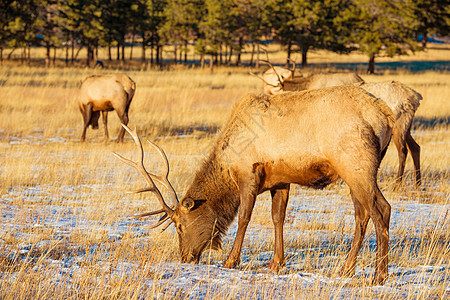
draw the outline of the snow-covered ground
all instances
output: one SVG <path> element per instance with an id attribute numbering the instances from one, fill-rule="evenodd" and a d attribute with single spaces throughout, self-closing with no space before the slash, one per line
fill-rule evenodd
<path id="1" fill-rule="evenodd" d="M 401 196 L 389 200 L 392 206 L 391 227 L 391 251 L 402 247 L 402 243 L 411 248 L 408 253 L 417 256 L 417 264 L 406 266 L 394 258 L 389 266 L 389 279 L 384 286 L 371 286 L 367 284 L 373 276 L 373 266 L 365 266 L 358 257 L 356 277 L 357 282 L 367 282 L 363 287 L 352 279 L 339 278 L 333 275 L 338 263 L 338 248 L 342 262 L 342 251 L 348 251 L 353 233 L 353 209 L 344 185 L 338 185 L 333 189 L 315 191 L 296 188 L 291 192 L 285 229 L 286 265 L 279 274 L 270 273 L 266 266 L 274 253 L 266 247 L 258 247 L 262 240 L 272 239 L 273 232 L 269 214 L 270 203 L 268 197 L 263 195 L 257 203 L 253 220 L 247 232 L 240 267 L 231 270 L 220 267 L 230 248 L 237 229 L 236 221 L 230 228 L 224 240 L 225 251 L 222 256 L 204 254 L 199 265 L 181 264 L 176 260 L 159 262 L 142 266 L 150 276 L 140 276 L 144 297 L 148 296 L 151 289 L 154 298 L 218 299 L 222 298 L 245 299 L 289 298 L 310 299 L 314 297 L 327 298 L 422 298 L 443 299 L 450 297 L 450 273 L 449 256 L 440 260 L 423 258 L 423 252 L 415 253 L 416 243 L 436 243 L 432 236 L 424 236 L 426 232 L 432 232 L 440 226 L 448 226 L 448 214 L 450 204 L 427 204 L 420 201 L 402 200 Z M 74 289 L 81 276 L 92 276 L 92 264 L 109 275 L 101 280 L 103 285 L 120 277 L 124 280 L 133 280 L 137 262 L 134 258 L 111 261 L 108 248 L 118 244 L 125 235 L 132 236 L 136 244 L 145 247 L 158 237 L 145 228 L 147 221 L 130 220 L 126 215 L 112 224 L 90 218 L 92 207 L 83 202 L 108 188 L 103 185 L 67 186 L 58 187 L 57 197 L 51 184 L 31 187 L 17 187 L 6 192 L 0 197 L 0 242 L 1 256 L 17 262 L 34 261 L 33 272 L 45 267 L 52 285 L 65 289 Z M 88 246 L 72 242 L 70 237 L 79 230 L 99 235 L 99 242 Z M 374 253 L 376 246 L 374 231 L 369 229 L 361 251 Z M 67 250 L 59 255 L 33 255 L 42 252 L 38 250 L 62 246 Z M 0 272 L 2 283 L 14 281 L 18 272 Z M 450 246 L 448 240 L 441 241 L 437 239 L 448 255 Z M 15 245 L 8 240 L 12 237 L 19 240 L 28 241 Z M 112 207 L 103 209 L 119 209 L 119 203 L 107 203 Z M 171 228 L 168 235 L 176 238 L 176 232 Z M 313 266 L 308 267 L 305 261 L 310 261 L 313 256 Z M 337 224 L 334 230 L 327 227 L 330 223 Z M 85 197 L 77 196 L 81 189 Z M 95 282 L 101 278 L 90 278 Z"/>

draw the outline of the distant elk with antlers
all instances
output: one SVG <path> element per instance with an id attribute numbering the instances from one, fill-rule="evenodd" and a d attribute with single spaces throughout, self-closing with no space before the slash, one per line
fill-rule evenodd
<path id="1" fill-rule="evenodd" d="M 232 249 L 224 265 L 227 269 L 238 265 L 245 233 L 250 220 L 257 195 L 269 190 L 272 196 L 272 217 L 275 229 L 275 249 L 270 268 L 277 272 L 284 263 L 283 228 L 289 191 L 291 183 L 316 188 L 323 188 L 340 177 L 349 185 L 354 206 L 356 223 L 354 239 L 349 254 L 341 271 L 342 276 L 353 276 L 356 260 L 370 217 L 375 225 L 377 240 L 376 271 L 374 282 L 378 284 L 383 283 L 388 273 L 388 254 L 390 206 L 377 186 L 377 174 L 382 152 L 389 140 L 394 119 L 391 111 L 385 104 L 358 87 L 347 86 L 270 96 L 262 95 L 248 95 L 241 100 L 221 132 L 209 156 L 195 174 L 193 181 L 180 202 L 168 179 L 169 163 L 163 150 L 152 143 L 158 149 L 166 164 L 166 172 L 162 177 L 147 172 L 143 164 L 143 149 L 137 134 L 128 129 L 140 151 L 140 159 L 134 162 L 116 154 L 123 161 L 136 168 L 145 179 L 148 186 L 136 192 L 152 191 L 163 208 L 137 217 L 163 213 L 161 220 L 152 227 L 158 226 L 169 220 L 165 228 L 173 222 L 178 233 L 181 262 L 198 262 L 203 251 L 209 249 L 220 249 L 223 235 L 233 220 L 238 214 L 238 229 Z M 163 184 L 171 193 L 172 202 L 168 205 L 156 186 L 155 181 Z"/>
<path id="2" fill-rule="evenodd" d="M 360 77 L 356 74 L 352 73 L 316 74 L 306 77 L 302 77 L 294 78 L 295 63 L 293 69 L 288 69 L 274 66 L 269 63 L 272 68 L 265 72 L 262 79 L 265 84 L 264 89 L 265 93 L 270 94 L 279 94 L 285 92 L 300 91 L 335 86 L 356 84 L 384 102 L 390 107 L 394 114 L 396 120 L 393 130 L 393 140 L 397 149 L 399 161 L 399 165 L 396 180 L 396 187 L 400 186 L 403 178 L 408 149 L 412 156 L 415 170 L 415 187 L 417 188 L 421 183 L 420 160 L 420 147 L 411 135 L 411 128 L 415 113 L 422 97 L 418 92 L 397 81 L 388 81 L 377 83 L 367 83 Z"/>
<path id="3" fill-rule="evenodd" d="M 264 93 L 270 95 L 274 95 L 288 91 L 300 91 L 313 89 L 355 84 L 365 82 L 360 76 L 355 73 L 326 73 L 314 74 L 304 77 L 302 74 L 295 76 L 296 63 L 291 59 L 293 67 L 289 68 L 274 66 L 268 61 L 263 61 L 271 67 L 260 77 L 252 73 L 252 75 L 256 76 L 264 82 Z"/>
<path id="4" fill-rule="evenodd" d="M 83 79 L 78 98 L 78 105 L 83 117 L 84 125 L 81 141 L 85 141 L 86 133 L 89 124 L 94 130 L 99 128 L 98 122 L 101 111 L 103 120 L 105 135 L 105 140 L 109 140 L 109 135 L 107 127 L 107 117 L 108 111 L 115 110 L 122 124 L 128 124 L 128 114 L 130 105 L 136 90 L 136 84 L 131 78 L 124 74 L 116 74 L 112 75 L 93 75 Z M 116 142 L 123 142 L 125 132 L 124 128 L 121 128 Z"/>

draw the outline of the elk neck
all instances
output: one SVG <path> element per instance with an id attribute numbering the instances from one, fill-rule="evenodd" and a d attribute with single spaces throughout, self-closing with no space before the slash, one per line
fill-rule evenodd
<path id="1" fill-rule="evenodd" d="M 186 193 L 187 196 L 195 200 L 203 200 L 204 209 L 217 224 L 219 231 L 223 234 L 234 219 L 238 210 L 240 201 L 238 189 L 230 174 L 226 163 L 221 160 L 220 156 L 213 151 L 210 156 L 203 164 L 201 168 L 197 171 L 193 182 Z"/>

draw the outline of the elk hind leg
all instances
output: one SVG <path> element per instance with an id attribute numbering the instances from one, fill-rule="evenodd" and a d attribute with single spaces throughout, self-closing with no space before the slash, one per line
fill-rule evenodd
<path id="1" fill-rule="evenodd" d="M 272 220 L 274 225 L 275 235 L 275 247 L 273 260 L 270 265 L 270 269 L 275 272 L 278 272 L 280 268 L 284 265 L 284 252 L 283 229 L 285 218 L 286 207 L 288 202 L 289 192 L 290 185 L 285 186 L 287 187 L 271 190 L 272 202 Z"/>
<path id="2" fill-rule="evenodd" d="M 371 184 L 353 186 L 349 187 L 356 198 L 368 213 L 374 224 L 376 233 L 377 247 L 376 256 L 375 277 L 373 283 L 376 284 L 383 284 L 388 274 L 388 257 L 389 235 L 389 227 L 391 207 L 380 191 L 376 183 L 376 175 L 370 181 Z"/>
<path id="3" fill-rule="evenodd" d="M 109 139 L 109 135 L 107 125 L 107 121 L 108 111 L 102 111 L 102 119 L 104 127 L 105 137 L 105 141 L 108 141 Z"/>
<path id="4" fill-rule="evenodd" d="M 353 192 L 351 192 L 352 200 L 354 204 L 355 214 L 355 230 L 350 252 L 349 253 L 345 262 L 340 272 L 340 276 L 350 277 L 354 276 L 355 272 L 355 268 L 357 256 L 364 238 L 367 226 L 369 219 L 369 214 L 368 212 L 355 197 Z"/>
<path id="5" fill-rule="evenodd" d="M 394 126 L 393 131 L 393 139 L 398 152 L 399 164 L 396 181 L 395 186 L 396 189 L 400 187 L 404 173 L 405 165 L 407 156 L 406 139 L 406 133 L 402 131 L 402 129 L 398 126 Z"/>
<path id="6" fill-rule="evenodd" d="M 87 103 L 89 104 L 84 105 L 84 111 L 82 111 L 84 123 L 84 126 L 81 138 L 81 142 L 84 142 L 86 137 L 86 133 L 87 129 L 91 122 L 93 106 L 91 103 Z"/>
<path id="7" fill-rule="evenodd" d="M 416 188 L 421 185 L 421 181 L 420 162 L 420 147 L 412 137 L 409 130 L 408 131 L 406 135 L 406 141 L 409 152 L 410 152 L 413 159 L 415 170 L 415 186 Z"/>
<path id="8" fill-rule="evenodd" d="M 122 124 L 127 125 L 129 121 L 128 116 L 128 107 L 123 110 L 121 109 L 116 109 L 116 112 Z M 116 141 L 117 142 L 123 142 L 125 131 L 126 130 L 122 127 L 121 126 L 118 137 Z"/>

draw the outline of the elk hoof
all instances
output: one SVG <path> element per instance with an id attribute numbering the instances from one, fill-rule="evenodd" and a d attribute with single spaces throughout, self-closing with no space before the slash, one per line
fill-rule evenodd
<path id="1" fill-rule="evenodd" d="M 355 270 L 354 268 L 348 269 L 342 268 L 339 273 L 339 276 L 342 277 L 349 278 L 355 276 Z"/>
<path id="2" fill-rule="evenodd" d="M 386 276 L 379 276 L 376 274 L 371 284 L 372 285 L 374 286 L 379 285 L 384 285 L 384 284 L 386 280 Z"/>
<path id="3" fill-rule="evenodd" d="M 226 268 L 227 268 L 231 269 L 236 267 L 238 263 L 238 260 L 235 260 L 228 258 L 225 262 L 223 267 Z"/>
<path id="4" fill-rule="evenodd" d="M 278 262 L 270 261 L 272 262 L 269 262 L 268 266 L 271 271 L 275 273 L 277 273 L 283 268 L 285 264 L 284 261 Z"/>

